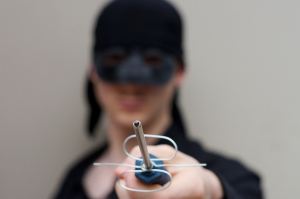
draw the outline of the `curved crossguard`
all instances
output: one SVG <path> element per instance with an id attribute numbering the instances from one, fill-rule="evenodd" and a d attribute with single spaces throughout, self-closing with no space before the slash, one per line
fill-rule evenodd
<path id="1" fill-rule="evenodd" d="M 144 133 L 144 137 L 146 137 L 162 139 L 168 140 L 173 146 L 175 150 L 175 151 L 172 157 L 167 158 L 163 158 L 151 159 L 150 157 L 150 162 L 157 161 L 169 161 L 173 159 L 176 155 L 178 150 L 177 144 L 170 138 L 166 136 L 157 135 L 145 134 Z M 143 161 L 143 159 L 141 158 L 135 157 L 130 154 L 126 149 L 126 145 L 129 140 L 137 137 L 135 136 L 137 135 L 131 135 L 124 140 L 123 145 L 123 150 L 126 155 L 131 158 L 136 160 L 140 160 Z"/>

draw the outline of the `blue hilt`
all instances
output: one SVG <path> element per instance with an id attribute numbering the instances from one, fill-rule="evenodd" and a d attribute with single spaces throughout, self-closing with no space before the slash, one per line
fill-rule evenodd
<path id="1" fill-rule="evenodd" d="M 158 184 L 162 186 L 168 182 L 169 182 L 170 178 L 167 174 L 162 172 L 154 171 L 149 170 L 149 171 L 140 172 L 136 172 L 135 175 L 138 179 L 147 184 Z M 157 169 L 167 171 L 164 167 L 156 167 L 154 164 L 152 169 Z M 142 166 L 140 165 L 144 162 L 140 160 L 136 160 L 136 166 Z M 158 165 L 162 165 L 164 163 L 161 161 L 156 161 L 154 162 Z M 151 154 L 149 154 L 151 159 L 158 159 L 158 158 Z M 137 168 L 134 170 L 142 170 L 141 168 Z"/>

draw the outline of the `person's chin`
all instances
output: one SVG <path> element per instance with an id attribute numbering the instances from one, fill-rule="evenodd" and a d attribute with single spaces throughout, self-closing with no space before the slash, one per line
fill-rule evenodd
<path id="1" fill-rule="evenodd" d="M 144 101 L 140 100 L 129 100 L 125 99 L 127 100 L 121 100 L 118 105 L 118 109 L 116 117 L 117 117 L 119 122 L 125 127 L 129 127 L 132 128 L 132 125 L 135 120 L 138 120 L 142 122 L 143 124 L 143 121 L 147 121 L 147 119 L 151 113 L 151 110 L 149 110 L 149 107 Z"/>
<path id="2" fill-rule="evenodd" d="M 117 117 L 118 117 L 118 121 L 123 125 L 121 126 L 132 128 L 132 125 L 135 120 L 138 120 L 142 122 L 146 120 L 148 114 L 142 111 L 134 111 L 132 110 L 128 111 L 124 110 L 120 112 Z"/>

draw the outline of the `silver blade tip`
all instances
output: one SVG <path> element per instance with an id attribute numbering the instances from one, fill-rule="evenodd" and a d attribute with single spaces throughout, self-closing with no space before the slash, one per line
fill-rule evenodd
<path id="1" fill-rule="evenodd" d="M 139 127 L 141 124 L 141 122 L 137 120 L 136 119 L 133 123 L 133 124 L 135 127 Z"/>

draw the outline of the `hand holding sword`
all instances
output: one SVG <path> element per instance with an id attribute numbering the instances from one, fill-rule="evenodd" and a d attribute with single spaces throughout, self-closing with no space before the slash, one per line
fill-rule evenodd
<path id="1" fill-rule="evenodd" d="M 138 157 L 141 153 L 142 157 L 142 160 L 136 160 L 135 164 L 136 166 L 140 165 L 142 168 L 136 168 L 136 171 L 143 170 L 143 172 L 135 172 L 135 176 L 133 173 L 126 173 L 126 168 L 122 167 L 118 167 L 116 170 L 116 176 L 122 176 L 119 180 L 120 183 L 116 183 L 115 187 L 119 198 L 208 198 L 221 198 L 222 193 L 213 190 L 219 190 L 213 188 L 221 186 L 221 185 L 217 177 L 211 172 L 201 167 L 207 164 L 201 164 L 195 159 L 181 152 L 177 151 L 177 147 L 176 143 L 173 143 L 174 148 L 168 145 L 148 146 L 145 140 L 149 135 L 144 135 L 141 123 L 142 122 L 136 121 L 132 124 L 134 129 L 138 143 L 138 147 L 136 147 L 132 150 L 130 155 L 133 157 Z M 168 164 L 164 164 L 162 160 L 157 161 L 158 157 L 172 157 L 168 159 Z M 134 160 L 129 156 L 124 163 L 129 164 L 134 164 Z M 131 187 L 131 189 L 124 189 L 123 183 L 127 187 Z M 170 175 L 166 175 L 163 171 L 167 171 Z M 189 167 L 188 169 L 181 167 Z M 126 175 L 122 175 L 125 171 Z M 141 190 L 139 191 L 131 191 L 134 190 Z M 173 141 L 169 140 L 172 144 Z"/>
<path id="2" fill-rule="evenodd" d="M 216 198 L 220 198 L 224 193 L 217 190 L 222 190 L 222 186 L 216 175 L 212 172 L 203 168 L 206 164 L 201 164 L 195 159 L 177 150 L 176 142 L 173 144 L 174 148 L 168 145 L 147 146 L 145 139 L 145 137 L 153 137 L 156 135 L 148 135 L 143 133 L 142 124 L 138 121 L 136 121 L 132 124 L 136 135 L 129 136 L 124 142 L 123 148 L 128 157 L 126 159 L 122 164 L 113 164 L 109 163 L 105 164 L 99 164 L 95 163 L 94 165 L 115 165 L 119 166 L 115 172 L 118 178 L 118 182 L 114 185 L 119 198 Z M 129 153 L 126 150 L 126 143 L 129 139 L 137 137 L 138 145 Z M 169 140 L 171 142 L 175 142 L 172 140 L 164 136 L 157 136 L 160 138 Z M 132 167 L 137 168 L 134 170 L 128 170 L 128 167 Z M 161 157 L 172 157 L 170 158 L 166 158 L 158 159 Z M 168 160 L 168 164 L 164 164 L 165 160 Z M 142 154 L 142 158 L 135 158 L 141 156 Z M 188 168 L 181 168 L 183 167 L 190 167 Z"/>

